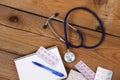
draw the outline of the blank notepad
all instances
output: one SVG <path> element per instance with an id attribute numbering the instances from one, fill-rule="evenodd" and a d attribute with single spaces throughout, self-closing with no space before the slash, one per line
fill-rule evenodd
<path id="1" fill-rule="evenodd" d="M 67 74 L 61 58 L 60 55 L 60 54 L 57 47 L 56 46 L 54 47 L 48 49 L 48 50 L 59 58 L 59 63 L 54 67 L 53 67 L 47 63 L 42 59 L 40 58 L 34 53 L 30 55 L 25 56 L 14 60 L 18 74 L 20 80 L 59 80 L 63 79 L 67 77 Z M 64 78 L 63 76 L 62 78 L 51 73 L 51 72 L 44 69 L 33 64 L 32 61 L 35 61 L 44 65 L 55 70 L 60 72 L 64 74 Z"/>

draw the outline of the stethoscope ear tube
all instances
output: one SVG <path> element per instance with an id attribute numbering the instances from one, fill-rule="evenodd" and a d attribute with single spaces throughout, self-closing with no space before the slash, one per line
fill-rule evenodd
<path id="1" fill-rule="evenodd" d="M 87 8 L 83 7 L 76 7 L 74 8 L 67 12 L 67 13 L 64 19 L 64 34 L 65 38 L 66 48 L 69 49 L 69 47 L 77 48 L 81 47 L 90 49 L 98 47 L 100 45 L 102 45 L 100 44 L 104 41 L 105 33 L 105 29 L 103 24 L 100 18 L 91 10 Z M 83 10 L 88 12 L 92 14 L 96 19 L 99 23 L 101 28 L 101 31 L 102 35 L 100 41 L 96 44 L 92 46 L 86 46 L 84 43 L 84 39 L 82 33 L 78 30 L 75 31 L 79 34 L 79 35 L 81 39 L 81 43 L 79 45 L 75 45 L 71 44 L 68 40 L 67 33 L 67 28 L 66 30 L 67 24 L 67 20 L 71 12 L 75 11 L 76 10 Z"/>

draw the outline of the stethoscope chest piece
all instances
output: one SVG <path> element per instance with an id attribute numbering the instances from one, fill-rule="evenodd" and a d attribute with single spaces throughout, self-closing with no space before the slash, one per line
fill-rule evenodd
<path id="1" fill-rule="evenodd" d="M 75 59 L 75 54 L 72 52 L 68 52 L 70 51 L 66 52 L 64 56 L 64 60 L 69 63 L 74 61 Z"/>

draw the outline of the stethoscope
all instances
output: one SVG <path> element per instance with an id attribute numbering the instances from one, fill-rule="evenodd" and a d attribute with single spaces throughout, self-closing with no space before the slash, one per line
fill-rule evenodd
<path id="1" fill-rule="evenodd" d="M 62 20 L 58 18 L 55 17 L 58 16 L 58 13 L 56 13 L 52 16 L 47 19 L 45 23 L 44 28 L 47 26 L 49 26 L 50 29 L 54 35 L 58 38 L 60 38 L 58 39 L 66 44 L 66 46 L 67 51 L 64 56 L 64 60 L 69 63 L 74 61 L 75 59 L 75 54 L 72 52 L 71 52 L 69 48 L 71 47 L 76 48 L 80 48 L 81 47 L 89 49 L 95 48 L 99 46 L 103 41 L 104 40 L 105 32 L 104 26 L 100 18 L 91 10 L 87 8 L 83 7 L 76 7 L 67 12 L 66 16 L 65 16 L 64 20 Z M 88 12 L 92 14 L 96 19 L 99 23 L 101 28 L 101 33 L 102 35 L 100 41 L 96 44 L 92 46 L 86 46 L 84 43 L 84 39 L 82 33 L 77 29 L 67 22 L 67 20 L 71 12 L 75 11 L 76 10 L 83 10 Z M 68 26 L 74 30 L 77 34 L 79 34 L 80 39 L 81 37 L 81 41 L 79 45 L 75 45 L 71 44 L 68 40 L 67 32 L 67 28 L 66 27 Z M 52 20 L 52 19 L 63 22 L 64 24 L 64 35 L 65 39 L 64 39 L 57 34 L 51 25 L 49 21 Z"/>

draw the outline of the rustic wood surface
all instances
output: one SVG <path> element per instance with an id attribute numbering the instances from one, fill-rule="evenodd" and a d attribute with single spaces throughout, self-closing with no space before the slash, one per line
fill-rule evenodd
<path id="1" fill-rule="evenodd" d="M 104 23 L 106 30 L 106 36 L 104 41 L 102 45 L 97 48 L 93 49 L 86 49 L 82 48 L 76 49 L 70 49 L 74 52 L 75 52 L 77 57 L 75 62 L 69 64 L 65 62 L 64 63 L 68 73 L 70 69 L 74 69 L 74 66 L 78 61 L 83 60 L 89 67 L 95 71 L 98 66 L 101 66 L 105 68 L 109 69 L 113 71 L 113 76 L 112 80 L 120 80 L 120 30 L 120 15 L 119 17 L 120 9 L 120 0 L 75 0 L 77 1 L 69 0 L 40 0 L 42 1 L 36 0 L 0 0 L 0 64 L 0 80 L 18 80 L 18 77 L 15 68 L 14 63 L 14 59 L 31 53 L 36 51 L 40 46 L 43 46 L 47 48 L 51 46 L 57 45 L 60 51 L 62 57 L 62 59 L 65 52 L 66 52 L 65 48 L 65 44 L 59 41 L 51 32 L 49 28 L 43 30 L 43 26 L 47 18 L 56 12 L 60 12 L 59 18 L 64 19 L 64 17 L 67 11 L 74 7 L 79 6 L 83 6 L 88 7 L 97 13 L 100 17 Z M 101 34 L 98 32 L 93 31 L 93 30 L 97 30 L 99 26 L 97 22 L 95 21 L 94 17 L 87 13 L 82 11 L 75 11 L 77 12 L 71 14 L 69 20 L 69 22 L 74 24 L 78 26 L 74 26 L 79 29 L 84 35 L 86 42 L 87 45 L 92 45 L 99 41 Z M 57 33 L 63 37 L 64 37 L 63 32 L 63 24 L 60 22 L 52 20 L 51 22 L 53 26 Z M 70 29 L 69 30 L 69 40 L 75 44 L 80 42 L 77 35 Z M 85 28 L 80 27 L 80 26 L 84 26 Z"/>

